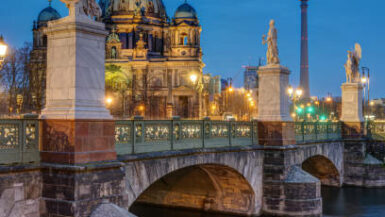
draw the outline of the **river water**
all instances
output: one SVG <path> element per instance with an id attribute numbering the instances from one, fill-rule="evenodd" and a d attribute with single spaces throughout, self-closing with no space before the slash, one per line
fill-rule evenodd
<path id="1" fill-rule="evenodd" d="M 324 217 L 385 217 L 385 189 L 370 189 L 346 187 L 342 188 L 322 187 L 323 205 Z M 130 211 L 137 215 L 139 217 L 209 217 L 235 217 L 233 216 L 216 214 L 192 211 L 190 210 L 170 209 L 141 205 L 134 205 Z"/>

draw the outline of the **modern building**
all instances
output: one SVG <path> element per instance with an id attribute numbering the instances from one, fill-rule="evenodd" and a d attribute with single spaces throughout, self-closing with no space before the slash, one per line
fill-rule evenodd
<path id="1" fill-rule="evenodd" d="M 114 67 L 119 69 L 121 73 L 124 73 L 129 81 L 130 85 L 126 92 L 129 105 L 127 109 L 131 115 L 139 114 L 139 110 L 144 110 L 143 114 L 148 118 L 164 118 L 177 115 L 183 118 L 194 118 L 201 117 L 204 109 L 202 100 L 203 86 L 203 71 L 202 53 L 200 44 L 201 28 L 196 10 L 189 3 L 184 3 L 178 7 L 171 20 L 167 14 L 163 0 L 99 0 L 103 13 L 102 19 L 110 33 L 106 40 L 106 67 Z M 42 33 L 47 21 L 60 18 L 59 14 L 50 6 L 40 13 L 45 14 L 34 26 L 34 41 L 36 45 L 33 52 L 40 53 L 34 50 L 41 50 L 40 62 L 35 60 L 35 64 L 40 66 L 39 73 L 45 69 L 46 36 Z M 122 100 L 117 98 L 116 101 Z"/>
<path id="2" fill-rule="evenodd" d="M 258 71 L 259 67 L 255 66 L 247 66 L 245 67 L 244 76 L 244 88 L 247 90 L 253 90 L 258 88 Z"/>

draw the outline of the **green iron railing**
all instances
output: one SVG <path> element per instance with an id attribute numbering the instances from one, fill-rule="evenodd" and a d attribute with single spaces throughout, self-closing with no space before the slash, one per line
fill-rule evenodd
<path id="1" fill-rule="evenodd" d="M 371 122 L 366 122 L 367 130 L 367 134 L 370 139 L 374 140 L 385 141 L 385 121 L 369 121 Z"/>
<path id="2" fill-rule="evenodd" d="M 133 154 L 166 151 L 190 149 L 213 148 L 243 146 L 258 145 L 258 130 L 256 121 L 247 122 L 225 121 L 197 120 L 182 120 L 176 119 L 174 120 L 151 121 L 149 120 L 128 120 L 116 121 L 115 132 L 116 150 L 119 155 Z M 39 162 L 39 120 L 24 119 L 22 120 L 0 120 L 0 164 L 24 163 Z M 295 132 L 297 143 L 302 144 L 332 140 L 337 140 L 341 139 L 341 122 L 295 122 Z M 370 125 L 370 132 L 372 137 L 381 138 L 385 135 L 384 128 L 385 123 L 378 124 L 376 125 Z"/>
<path id="3" fill-rule="evenodd" d="M 7 164 L 40 162 L 39 145 L 39 120 L 0 120 L 0 164 Z"/>
<path id="4" fill-rule="evenodd" d="M 295 132 L 296 140 L 298 144 L 304 143 L 319 142 L 333 140 L 338 140 L 342 139 L 342 123 L 340 122 L 296 122 L 295 125 Z"/>
<path id="5" fill-rule="evenodd" d="M 154 121 L 138 120 L 130 120 L 126 121 L 117 121 L 115 126 L 116 138 L 116 150 L 119 155 L 166 151 L 189 149 L 212 148 L 239 146 L 248 146 L 258 144 L 257 133 L 257 126 L 256 122 L 243 122 L 221 121 L 197 120 L 192 121 L 187 120 Z"/>

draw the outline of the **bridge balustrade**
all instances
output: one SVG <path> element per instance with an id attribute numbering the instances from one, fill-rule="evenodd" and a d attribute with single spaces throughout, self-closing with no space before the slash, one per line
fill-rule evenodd
<path id="1" fill-rule="evenodd" d="M 318 142 L 333 140 L 338 140 L 342 139 L 342 123 L 340 122 L 296 122 L 295 125 L 295 130 L 296 142 L 299 144 Z"/>
<path id="2" fill-rule="evenodd" d="M 16 120 L 6 119 L 4 120 L 0 120 L 0 164 L 7 164 L 40 162 L 39 145 L 39 120 Z"/>
<path id="3" fill-rule="evenodd" d="M 131 120 L 125 121 L 116 121 L 116 147 L 118 155 L 142 153 L 177 150 L 190 149 L 227 147 L 238 146 L 248 146 L 258 144 L 258 139 L 257 122 L 214 121 L 202 120 L 177 120 L 163 121 Z"/>
<path id="4" fill-rule="evenodd" d="M 367 143 L 366 148 L 367 153 L 368 153 L 380 160 L 384 160 L 385 162 L 385 121 L 372 121 L 366 123 L 367 135 L 367 136 L 370 141 Z"/>
<path id="5" fill-rule="evenodd" d="M 384 141 L 385 139 L 385 121 L 371 121 L 366 123 L 367 129 L 367 134 L 369 138 L 373 140 L 377 140 Z"/>
<path id="6" fill-rule="evenodd" d="M 257 121 L 246 122 L 230 121 L 192 120 L 118 120 L 116 123 L 115 132 L 116 150 L 119 155 L 178 150 L 189 149 L 213 148 L 258 145 L 258 134 Z M 40 161 L 39 152 L 39 120 L 35 119 L 2 119 L 0 122 L 0 164 L 30 163 Z M 295 122 L 295 135 L 298 144 L 302 144 L 342 139 L 341 130 L 342 126 L 342 122 Z M 368 150 L 383 150 L 385 157 L 385 121 L 367 122 L 367 138 L 373 141 L 379 141 L 368 144 Z"/>

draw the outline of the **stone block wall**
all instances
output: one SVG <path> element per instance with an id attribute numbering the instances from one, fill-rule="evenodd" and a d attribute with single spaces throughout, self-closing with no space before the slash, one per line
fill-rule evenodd
<path id="1" fill-rule="evenodd" d="M 344 160 L 345 160 L 344 168 L 345 172 L 344 180 L 344 184 L 353 186 L 368 187 L 385 187 L 385 165 L 383 161 L 380 161 L 381 156 L 381 152 L 378 152 L 381 150 L 382 146 L 381 142 L 375 141 L 356 140 L 358 141 L 351 140 L 353 141 L 346 141 L 345 144 Z M 379 155 L 374 155 L 377 153 Z M 372 157 L 372 155 L 376 157 Z"/>
<path id="2" fill-rule="evenodd" d="M 0 175 L 0 217 L 40 217 L 41 191 L 42 191 L 41 172 L 37 169 L 29 169 L 25 170 L 19 168 L 10 167 L 6 168 L 1 168 Z"/>

